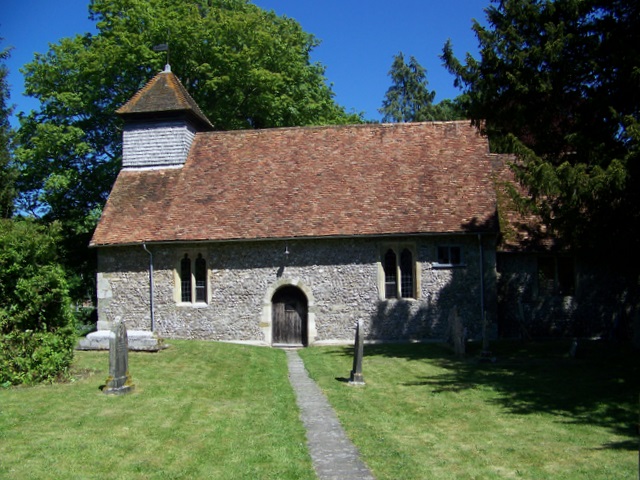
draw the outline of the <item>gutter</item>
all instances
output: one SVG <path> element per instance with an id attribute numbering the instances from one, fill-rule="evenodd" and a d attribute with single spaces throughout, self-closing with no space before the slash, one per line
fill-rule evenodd
<path id="1" fill-rule="evenodd" d="M 328 240 L 355 239 L 378 239 L 382 240 L 401 237 L 406 238 L 434 237 L 451 236 L 464 236 L 497 235 L 498 232 L 490 231 L 486 231 L 482 233 L 461 231 L 459 232 L 452 231 L 450 232 L 433 232 L 411 233 L 361 234 L 348 234 L 317 236 L 285 237 L 243 238 L 214 239 L 186 240 L 161 240 L 149 242 L 154 245 L 183 245 L 206 244 L 235 243 L 246 242 L 255 243 L 262 242 L 285 241 Z M 139 241 L 132 241 L 121 243 L 108 243 L 104 244 L 96 243 L 90 243 L 89 248 L 127 247 L 140 245 Z"/>

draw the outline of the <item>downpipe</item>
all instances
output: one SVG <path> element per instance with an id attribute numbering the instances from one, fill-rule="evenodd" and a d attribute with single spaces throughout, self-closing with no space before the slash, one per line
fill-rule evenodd
<path id="1" fill-rule="evenodd" d="M 153 255 L 147 248 L 146 243 L 142 244 L 144 250 L 149 254 L 149 285 L 150 307 L 150 312 L 151 330 L 153 333 L 155 329 L 154 306 L 154 288 L 153 259 Z"/>

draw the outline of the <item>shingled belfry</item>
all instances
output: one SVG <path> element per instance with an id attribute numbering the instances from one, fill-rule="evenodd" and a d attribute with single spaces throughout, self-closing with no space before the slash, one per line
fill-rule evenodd
<path id="1" fill-rule="evenodd" d="M 213 126 L 199 108 L 167 64 L 164 71 L 156 76 L 130 100 L 116 112 L 125 120 L 123 135 L 123 168 L 172 167 L 184 165 L 196 133 L 197 132 L 213 130 Z"/>
<path id="2" fill-rule="evenodd" d="M 158 74 L 117 112 L 124 119 L 123 164 L 90 244 L 98 250 L 98 325 L 108 328 L 113 318 L 122 317 L 133 331 L 153 331 L 164 338 L 197 338 L 271 345 L 297 346 L 352 341 L 354 319 L 362 319 L 369 339 L 388 340 L 443 338 L 448 330 L 445 320 L 454 304 L 465 317 L 470 337 L 480 336 L 483 316 L 495 318 L 495 251 L 498 226 L 492 165 L 496 157 L 488 153 L 488 143 L 468 122 L 449 122 L 298 127 L 222 132 L 214 128 L 169 68 Z"/>

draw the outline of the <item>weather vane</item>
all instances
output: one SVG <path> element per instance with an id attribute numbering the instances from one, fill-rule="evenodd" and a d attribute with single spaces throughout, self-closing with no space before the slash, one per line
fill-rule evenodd
<path id="1" fill-rule="evenodd" d="M 167 53 L 167 57 L 166 64 L 169 65 L 169 47 L 168 43 L 164 43 L 153 46 L 152 49 L 155 52 L 162 52 L 166 51 Z"/>
<path id="2" fill-rule="evenodd" d="M 166 65 L 170 65 L 169 46 L 169 41 L 168 43 L 169 35 L 169 30 L 167 30 L 167 42 L 153 46 L 152 49 L 155 52 L 162 52 L 166 51 L 167 52 L 167 56 Z"/>

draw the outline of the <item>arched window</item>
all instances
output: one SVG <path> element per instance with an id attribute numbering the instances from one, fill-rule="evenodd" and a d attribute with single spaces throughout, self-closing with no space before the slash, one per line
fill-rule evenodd
<path id="1" fill-rule="evenodd" d="M 195 276 L 196 298 L 196 302 L 206 302 L 207 295 L 206 282 L 207 273 L 206 266 L 206 262 L 200 253 L 195 261 Z"/>
<path id="2" fill-rule="evenodd" d="M 404 298 L 412 298 L 415 296 L 414 281 L 414 276 L 413 257 L 411 251 L 405 248 L 401 254 L 400 261 L 401 295 Z"/>
<path id="3" fill-rule="evenodd" d="M 207 270 L 206 261 L 201 254 L 198 254 L 194 261 L 186 252 L 184 256 L 181 260 L 179 269 L 180 285 L 179 299 L 183 303 L 207 303 Z"/>
<path id="4" fill-rule="evenodd" d="M 391 247 L 386 249 L 382 261 L 382 265 L 384 276 L 384 298 L 415 298 L 416 294 L 415 265 L 414 256 L 410 248 Z"/>
<path id="5" fill-rule="evenodd" d="M 192 302 L 191 275 L 191 261 L 187 253 L 181 261 L 180 268 L 181 302 Z"/>
<path id="6" fill-rule="evenodd" d="M 397 265 L 395 252 L 391 249 L 388 249 L 385 255 L 383 265 L 385 281 L 385 298 L 397 298 Z"/>

